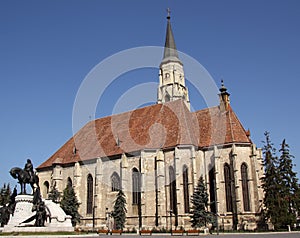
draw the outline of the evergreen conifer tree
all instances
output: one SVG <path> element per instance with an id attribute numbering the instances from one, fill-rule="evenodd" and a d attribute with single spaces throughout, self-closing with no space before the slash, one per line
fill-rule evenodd
<path id="1" fill-rule="evenodd" d="M 112 216 L 113 216 L 116 228 L 121 230 L 124 228 L 125 224 L 127 210 L 126 209 L 126 200 L 125 195 L 122 190 L 119 190 L 119 191 L 116 198 L 114 206 L 114 211 L 113 209 Z"/>
<path id="2" fill-rule="evenodd" d="M 273 144 L 271 141 L 269 132 L 264 133 L 266 141 L 264 141 L 263 152 L 264 156 L 263 160 L 263 164 L 265 169 L 264 177 L 262 179 L 263 183 L 262 185 L 264 192 L 264 207 L 262 213 L 265 216 L 261 218 L 266 225 L 270 220 L 277 230 L 279 222 L 278 220 L 280 215 L 279 208 L 280 187 L 280 179 L 278 175 L 277 164 L 278 166 L 278 159 L 275 154 L 276 150 L 273 146 Z"/>
<path id="3" fill-rule="evenodd" d="M 297 216 L 296 213 L 297 206 L 299 203 L 297 195 L 299 188 L 297 174 L 293 170 L 293 166 L 292 158 L 294 158 L 289 151 L 289 145 L 283 140 L 280 151 L 281 153 L 279 160 L 278 168 L 278 172 L 280 179 L 280 197 L 278 197 L 279 201 L 279 208 L 280 212 L 278 220 L 278 227 L 286 227 L 288 225 L 292 226 L 296 221 Z"/>
<path id="4" fill-rule="evenodd" d="M 54 184 L 49 192 L 48 197 L 48 199 L 52 200 L 53 202 L 57 203 L 59 202 L 61 195 L 61 191 L 60 193 L 56 187 L 56 184 Z"/>
<path id="5" fill-rule="evenodd" d="M 208 196 L 207 189 L 204 182 L 203 177 L 201 176 L 196 187 L 194 192 L 191 198 L 192 208 L 191 206 L 191 211 L 192 215 L 190 216 L 191 218 L 192 227 L 202 227 L 207 225 L 207 223 L 213 223 L 214 219 L 213 218 L 213 214 L 211 214 L 208 210 Z"/>
<path id="6" fill-rule="evenodd" d="M 74 190 L 72 186 L 68 185 L 67 185 L 63 192 L 63 196 L 60 204 L 61 208 L 65 211 L 66 214 L 71 216 L 72 217 L 71 222 L 72 220 L 72 225 L 75 226 L 80 220 L 80 215 L 78 211 L 78 209 L 80 205 L 80 203 L 79 203 Z"/>

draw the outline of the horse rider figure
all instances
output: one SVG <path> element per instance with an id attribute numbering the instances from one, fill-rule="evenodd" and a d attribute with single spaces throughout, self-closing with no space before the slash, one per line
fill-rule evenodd
<path id="1" fill-rule="evenodd" d="M 29 183 L 33 183 L 34 181 L 33 182 L 34 178 L 34 174 L 33 165 L 30 159 L 27 159 L 27 163 L 25 164 L 24 171 L 26 171 L 29 177 Z"/>

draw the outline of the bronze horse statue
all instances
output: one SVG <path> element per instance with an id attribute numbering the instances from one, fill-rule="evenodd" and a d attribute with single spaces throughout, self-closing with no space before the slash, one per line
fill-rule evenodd
<path id="1" fill-rule="evenodd" d="M 14 179 L 18 179 L 19 182 L 21 187 L 21 193 L 19 194 L 26 194 L 26 184 L 30 184 L 33 192 L 34 190 L 34 185 L 38 186 L 39 182 L 39 179 L 37 175 L 35 174 L 31 177 L 29 173 L 26 171 L 18 167 L 15 167 L 10 170 L 11 177 L 12 176 Z"/>

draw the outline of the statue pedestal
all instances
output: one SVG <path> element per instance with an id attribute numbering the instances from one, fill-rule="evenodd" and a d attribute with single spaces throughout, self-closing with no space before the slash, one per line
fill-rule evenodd
<path id="1" fill-rule="evenodd" d="M 15 197 L 16 205 L 14 215 L 11 215 L 10 219 L 7 225 L 4 227 L 2 232 L 48 232 L 67 231 L 71 232 L 75 230 L 73 226 L 72 228 L 71 217 L 66 215 L 59 205 L 49 200 L 44 200 L 47 212 L 51 219 L 48 218 L 45 223 L 45 227 L 34 227 L 35 223 L 35 218 L 32 222 L 25 223 L 23 222 L 36 214 L 35 212 L 32 212 L 33 200 L 33 195 L 19 195 Z"/>
<path id="2" fill-rule="evenodd" d="M 16 205 L 14 215 L 11 215 L 10 219 L 7 225 L 5 226 L 3 231 L 6 232 L 7 230 L 14 231 L 14 227 L 24 226 L 26 225 L 31 226 L 29 225 L 34 225 L 35 221 L 35 219 L 32 221 L 28 223 L 24 224 L 23 222 L 35 215 L 35 212 L 32 212 L 32 210 L 33 202 L 32 204 L 33 196 L 31 195 L 19 195 L 15 197 L 16 203 Z"/>

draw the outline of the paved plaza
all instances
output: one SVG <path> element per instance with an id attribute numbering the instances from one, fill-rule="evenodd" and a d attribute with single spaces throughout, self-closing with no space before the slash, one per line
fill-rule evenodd
<path id="1" fill-rule="evenodd" d="M 241 238 L 300 238 L 300 232 L 281 232 L 279 233 L 275 232 L 273 233 L 251 233 L 247 234 L 235 233 L 228 233 L 224 234 L 220 233 L 219 235 L 214 234 L 210 235 L 211 234 L 207 235 L 202 234 L 197 237 L 199 237 L 217 238 L 218 237 L 230 238 L 231 237 L 236 238 L 234 237 Z M 117 237 L 121 238 L 120 237 L 124 236 L 128 238 L 132 237 L 133 238 L 139 237 L 138 235 L 130 234 L 126 234 L 126 233 L 121 235 L 100 235 L 100 236 L 96 234 L 78 235 L 74 235 L 54 236 L 49 236 L 51 235 L 43 236 L 17 236 L 20 237 L 42 238 L 40 237 L 47 238 L 53 238 L 57 237 L 66 238 L 68 237 L 73 238 L 100 237 L 112 237 L 110 238 Z M 155 233 L 151 235 L 157 237 L 175 237 L 177 236 L 172 236 L 169 234 L 163 234 Z M 178 236 L 181 237 L 195 237 L 197 236 L 187 236 L 183 235 L 185 236 Z M 0 236 L 2 237 L 6 237 L 6 236 Z M 8 236 L 7 237 L 11 237 L 12 236 Z"/>

